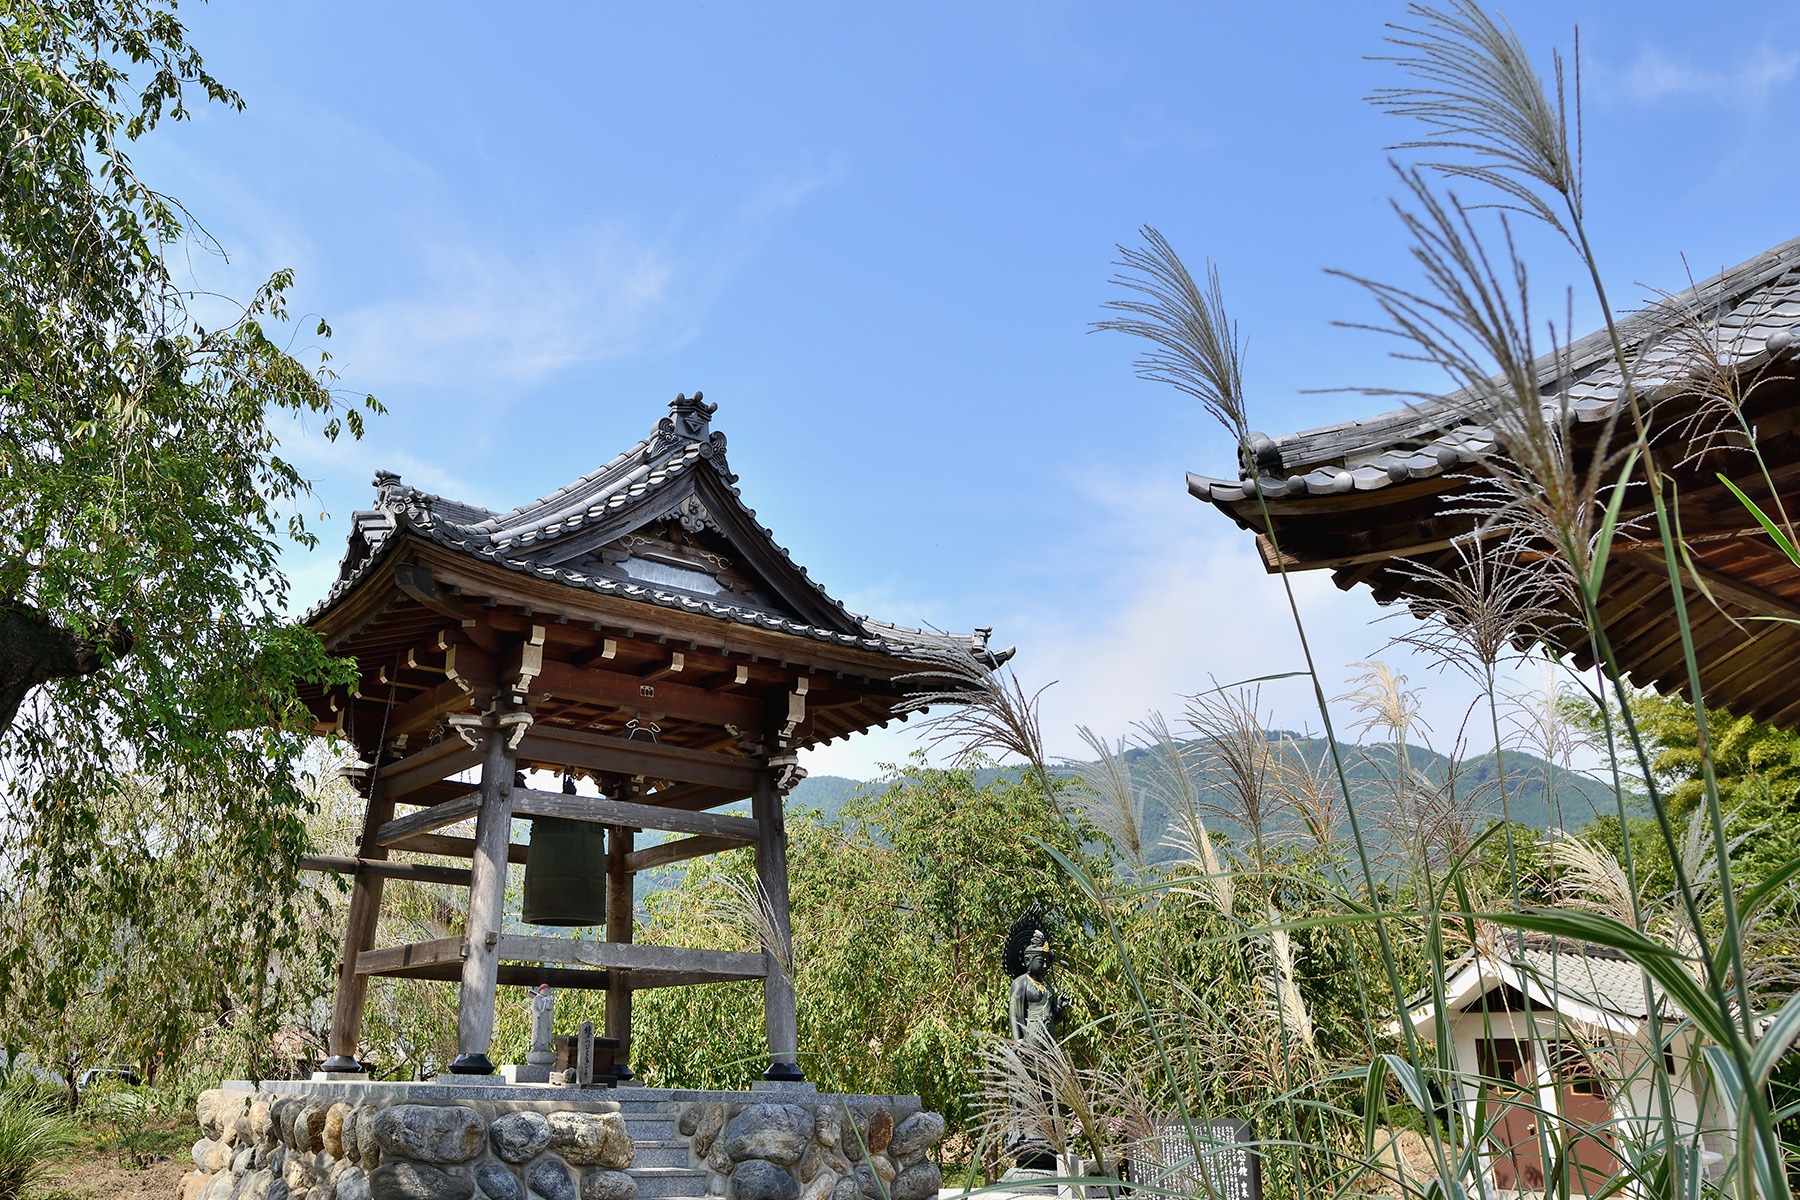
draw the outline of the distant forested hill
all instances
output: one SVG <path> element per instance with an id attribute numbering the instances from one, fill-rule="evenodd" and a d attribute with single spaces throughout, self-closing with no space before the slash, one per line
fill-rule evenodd
<path id="1" fill-rule="evenodd" d="M 1609 786 L 1592 778 L 1567 772 L 1527 752 L 1505 751 L 1507 807 L 1514 822 L 1537 829 L 1581 829 L 1596 818 L 1616 811 Z M 1346 769 L 1364 812 L 1373 813 L 1381 805 L 1400 758 L 1393 744 L 1340 744 Z M 1462 760 L 1455 783 L 1459 805 L 1472 813 L 1477 827 L 1502 814 L 1499 771 L 1493 754 Z M 788 796 L 788 813 L 815 809 L 826 821 L 835 821 L 859 789 L 878 789 L 886 784 L 830 775 L 807 776 Z M 1155 756 L 1139 747 L 1124 754 L 1135 781 L 1147 793 L 1144 816 L 1146 856 L 1154 863 L 1168 853 L 1161 846 L 1170 817 L 1147 786 L 1155 769 Z M 1442 786 L 1452 763 L 1449 757 L 1409 743 L 1404 757 L 1408 765 L 1435 786 Z M 1317 767 L 1328 749 L 1324 739 L 1272 732 L 1269 737 L 1284 739 L 1310 766 Z M 1207 828 L 1238 841 L 1245 833 L 1231 821 L 1203 810 Z M 1016 779 L 1020 767 L 987 768 L 977 773 L 977 781 L 983 784 L 1001 775 Z M 675 872 L 639 877 L 639 893 L 673 881 Z M 1201 790 L 1202 801 L 1228 808 L 1232 806 L 1216 785 Z M 1210 776 L 1206 753 L 1189 744 L 1198 776 Z M 1378 822 L 1370 821 L 1370 837 L 1380 838 Z M 1280 815 L 1275 822 L 1294 822 L 1292 815 Z"/>
<path id="2" fill-rule="evenodd" d="M 1581 829 L 1600 815 L 1616 812 L 1609 785 L 1584 775 L 1570 773 L 1528 753 L 1510 749 L 1502 754 L 1507 776 L 1507 806 L 1514 821 L 1538 829 L 1562 828 Z M 1347 772 L 1359 799 L 1375 800 L 1397 773 L 1398 754 L 1392 744 L 1359 745 L 1340 744 Z M 1479 814 L 1501 815 L 1499 765 L 1492 754 L 1462 760 L 1456 782 L 1457 795 Z M 788 810 L 814 809 L 833 821 L 859 788 L 878 786 L 839 776 L 810 776 L 789 795 Z M 1441 787 L 1452 764 L 1449 757 L 1410 743 L 1404 756 L 1408 766 Z M 1287 741 L 1311 766 L 1317 767 L 1328 749 L 1323 739 L 1283 733 L 1270 735 Z M 1156 760 L 1148 751 L 1135 747 L 1124 754 L 1137 784 L 1147 785 Z M 1160 840 L 1168 815 L 1151 799 L 1146 815 L 1155 840 Z M 1016 778 L 1020 768 L 987 768 L 976 776 L 981 784 L 1001 774 Z M 1208 824 L 1229 835 L 1238 838 L 1242 832 L 1223 820 Z M 1195 755 L 1199 775 L 1209 774 L 1205 753 Z M 1228 807 L 1223 796 L 1212 794 L 1203 798 Z"/>

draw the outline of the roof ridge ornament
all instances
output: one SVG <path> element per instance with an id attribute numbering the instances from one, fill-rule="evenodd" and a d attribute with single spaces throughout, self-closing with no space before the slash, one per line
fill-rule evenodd
<path id="1" fill-rule="evenodd" d="M 659 423 L 659 432 L 664 432 L 687 441 L 705 441 L 710 433 L 710 418 L 717 410 L 717 404 L 711 404 L 704 401 L 702 392 L 696 391 L 691 398 L 679 392 L 670 404 L 670 415 Z"/>
<path id="2" fill-rule="evenodd" d="M 377 492 L 376 506 L 391 510 L 400 506 L 414 490 L 403 484 L 400 473 L 378 468 L 371 482 Z"/>

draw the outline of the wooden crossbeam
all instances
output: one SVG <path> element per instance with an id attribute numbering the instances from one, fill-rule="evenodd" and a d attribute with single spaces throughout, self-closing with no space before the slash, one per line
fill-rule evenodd
<path id="1" fill-rule="evenodd" d="M 746 795 L 755 787 L 761 764 L 742 757 L 547 725 L 535 725 L 525 735 L 518 749 L 518 757 L 529 762 L 621 774 L 739 789 Z"/>
<path id="2" fill-rule="evenodd" d="M 384 794 L 392 800 L 482 763 L 483 751 L 472 748 L 459 738 L 446 739 L 379 769 L 378 776 L 383 782 Z"/>
<path id="3" fill-rule="evenodd" d="M 702 835 L 697 835 L 674 840 L 632 851 L 626 858 L 626 870 L 633 873 L 727 850 L 754 843 L 751 839 L 741 839 Z"/>
<path id="4" fill-rule="evenodd" d="M 641 678 L 636 675 L 576 666 L 569 663 L 546 661 L 533 689 L 548 696 L 611 708 L 651 709 L 677 718 L 717 725 L 731 724 L 746 728 L 760 728 L 761 706 L 754 696 L 722 694 L 666 677 L 669 664 L 660 664 L 654 674 Z"/>
<path id="5" fill-rule="evenodd" d="M 728 675 L 706 685 L 706 691 L 717 693 L 748 684 L 750 680 L 749 666 L 738 663 Z"/>
<path id="6" fill-rule="evenodd" d="M 527 789 L 513 789 L 513 812 L 516 817 L 542 816 L 563 818 L 633 828 L 708 835 L 742 843 L 756 840 L 758 825 L 754 819 L 704 812 L 696 812 L 585 795 Z M 425 814 L 415 814 L 389 825 L 413 820 Z M 436 826 L 424 826 L 419 832 Z"/>
<path id="7" fill-rule="evenodd" d="M 473 858 L 474 840 L 470 838 L 429 833 L 411 835 L 389 846 L 389 850 L 402 851 L 468 859 Z M 516 865 L 525 865 L 528 860 L 528 845 L 513 843 L 508 846 L 508 863 Z"/>
<path id="8" fill-rule="evenodd" d="M 329 855 L 309 855 L 302 857 L 300 865 L 303 870 L 355 875 L 364 874 L 386 878 L 402 879 L 467 887 L 470 882 L 470 871 L 466 869 L 434 865 Z"/>
<path id="9" fill-rule="evenodd" d="M 412 837 L 454 824 L 475 815 L 480 805 L 479 793 L 472 792 L 453 800 L 389 821 L 378 828 L 375 834 L 375 841 L 377 845 L 390 846 Z"/>
<path id="10" fill-rule="evenodd" d="M 697 981 L 720 981 L 763 978 L 768 970 L 764 954 L 656 946 L 622 942 L 506 934 L 499 941 L 500 958 L 511 961 L 541 962 L 603 968 L 645 975 L 653 979 L 679 976 Z"/>
<path id="11" fill-rule="evenodd" d="M 404 803 L 424 807 L 430 807 L 455 800 L 476 791 L 476 785 L 460 781 L 446 779 L 432 784 L 428 784 L 409 793 Z"/>
<path id="12" fill-rule="evenodd" d="M 451 679 L 395 707 L 389 719 L 386 730 L 391 738 L 428 729 L 445 713 L 464 710 L 473 702 L 472 691 Z"/>
<path id="13" fill-rule="evenodd" d="M 646 794 L 643 798 L 644 802 L 663 807 L 700 811 L 748 799 L 748 794 L 738 789 L 722 788 L 696 784 L 677 784 Z"/>
<path id="14" fill-rule="evenodd" d="M 653 663 L 638 672 L 638 678 L 646 682 L 652 681 L 683 672 L 685 668 L 685 654 L 679 651 L 672 653 L 666 662 Z"/>
<path id="15" fill-rule="evenodd" d="M 611 978 L 608 971 L 521 964 L 500 964 L 497 969 L 497 985 L 533 987 L 544 983 L 557 989 L 600 990 L 608 987 Z M 462 968 L 460 962 L 391 968 L 365 973 L 373 976 L 455 982 L 460 981 Z"/>
<path id="16" fill-rule="evenodd" d="M 464 956 L 464 938 L 459 936 L 423 942 L 363 951 L 357 957 L 356 974 L 383 974 L 401 968 L 454 964 L 460 971 L 460 964 Z"/>
<path id="17" fill-rule="evenodd" d="M 585 980 L 568 986 L 602 987 L 615 971 L 627 973 L 633 989 L 763 978 L 767 969 L 764 954 L 690 949 L 616 942 L 523 935 L 501 935 L 498 946 L 499 957 L 513 964 L 558 964 L 580 968 Z M 465 939 L 456 937 L 364 951 L 357 957 L 356 974 L 452 980 L 461 978 Z M 545 966 L 501 966 L 499 983 L 550 982 L 539 977 Z"/>
<path id="18" fill-rule="evenodd" d="M 1717 570 L 1695 563 L 1683 564 L 1685 571 L 1700 578 L 1714 595 L 1725 601 L 1735 604 L 1756 615 L 1794 619 L 1800 617 L 1800 605 L 1781 596 L 1744 582 Z M 1615 547 L 1615 555 L 1628 558 L 1650 570 L 1660 573 L 1666 569 L 1661 548 L 1628 547 Z"/>

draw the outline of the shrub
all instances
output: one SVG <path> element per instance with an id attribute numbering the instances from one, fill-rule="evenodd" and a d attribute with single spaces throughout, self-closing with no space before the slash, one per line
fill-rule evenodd
<path id="1" fill-rule="evenodd" d="M 76 1131 L 71 1121 L 52 1103 L 19 1086 L 10 1086 L 0 1091 L 0 1200 L 20 1200 L 57 1154 L 72 1147 L 76 1141 Z"/>

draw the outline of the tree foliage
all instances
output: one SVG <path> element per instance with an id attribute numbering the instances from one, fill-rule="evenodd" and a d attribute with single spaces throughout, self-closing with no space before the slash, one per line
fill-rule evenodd
<path id="1" fill-rule="evenodd" d="M 138 176 L 128 149 L 164 121 L 187 118 L 193 96 L 239 109 L 243 101 L 209 73 L 164 0 L 6 0 L 0 7 L 0 512 L 0 740 L 4 801 L 0 830 L 0 991 L 7 1005 L 57 1006 L 75 995 L 137 986 L 125 953 L 158 946 L 179 903 L 202 884 L 212 921 L 192 968 L 234 996 L 259 992 L 254 966 L 295 937 L 294 880 L 308 802 L 292 768 L 310 726 L 295 685 L 340 673 L 314 637 L 283 618 L 288 589 L 277 559 L 286 540 L 312 544 L 297 507 L 310 494 L 306 478 L 280 454 L 276 421 L 317 419 L 325 437 L 359 436 L 374 398 L 347 404 L 335 395 L 326 354 L 288 346 L 290 272 L 278 271 L 240 305 L 182 286 L 172 265 L 215 248 L 181 206 Z"/>

